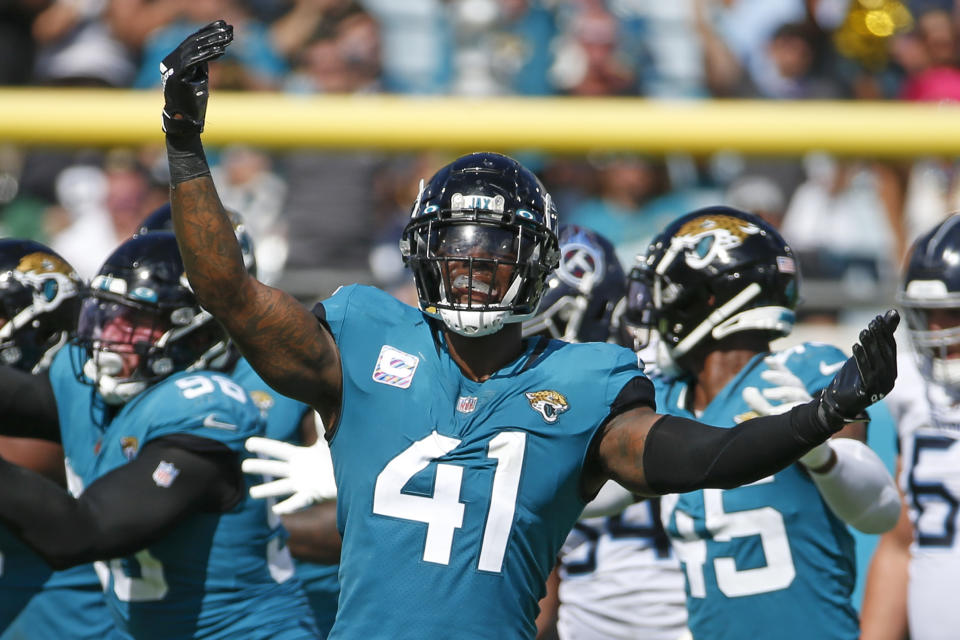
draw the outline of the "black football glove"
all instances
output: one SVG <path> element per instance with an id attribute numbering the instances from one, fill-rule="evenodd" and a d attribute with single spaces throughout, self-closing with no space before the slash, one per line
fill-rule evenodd
<path id="1" fill-rule="evenodd" d="M 894 332 L 899 322 L 899 315 L 896 310 L 888 310 L 884 316 L 878 316 L 859 334 L 859 343 L 852 346 L 853 356 L 849 358 L 822 394 L 818 411 L 819 418 L 834 430 L 839 430 L 846 423 L 863 420 L 865 409 L 882 398 L 892 390 L 897 373 Z"/>
<path id="2" fill-rule="evenodd" d="M 221 19 L 207 25 L 186 38 L 160 64 L 165 102 L 162 117 L 162 130 L 171 135 L 194 135 L 203 132 L 205 114 L 208 98 L 208 61 L 222 56 L 233 38 L 233 27 Z"/>

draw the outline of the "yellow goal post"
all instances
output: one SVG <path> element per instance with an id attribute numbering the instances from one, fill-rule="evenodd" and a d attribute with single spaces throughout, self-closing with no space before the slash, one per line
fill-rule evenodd
<path id="1" fill-rule="evenodd" d="M 954 155 L 960 153 L 960 105 L 889 102 L 692 100 L 668 101 L 637 98 L 479 98 L 376 95 L 310 95 L 267 93 L 214 92 L 210 98 L 204 140 L 209 144 L 243 143 L 274 149 L 309 147 L 332 149 L 370 148 L 392 151 L 434 149 L 463 150 L 486 149 L 497 150 L 524 149 L 576 154 L 593 150 L 704 154 L 719 151 L 736 151 L 749 154 L 797 155 L 810 151 L 877 157 L 907 157 L 921 155 Z M 160 142 L 161 91 L 105 90 L 48 88 L 0 88 L 0 142 L 28 145 L 111 146 Z"/>

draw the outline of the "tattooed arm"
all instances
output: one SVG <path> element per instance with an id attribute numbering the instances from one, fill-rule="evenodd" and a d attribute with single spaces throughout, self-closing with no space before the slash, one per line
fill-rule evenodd
<path id="1" fill-rule="evenodd" d="M 326 426 L 335 427 L 339 411 L 341 376 L 339 353 L 333 338 L 307 309 L 288 294 L 260 283 L 245 270 L 238 242 L 211 179 L 200 138 L 203 130 L 208 93 L 208 62 L 221 56 L 234 37 L 232 27 L 221 20 L 209 24 L 189 36 L 166 57 L 160 65 L 165 97 L 162 121 L 166 136 L 171 188 L 171 203 L 174 227 L 187 275 L 201 305 L 217 318 L 261 377 L 279 392 L 308 404 L 318 411 Z"/>
<path id="2" fill-rule="evenodd" d="M 245 270 L 238 242 L 209 175 L 178 183 L 171 191 L 171 202 L 175 231 L 188 277 L 201 305 L 221 322 L 246 358 L 265 381 L 281 393 L 309 404 L 319 412 L 325 425 L 334 425 L 339 412 L 341 376 L 338 349 L 331 335 L 304 306 L 287 293 L 260 283 Z"/>

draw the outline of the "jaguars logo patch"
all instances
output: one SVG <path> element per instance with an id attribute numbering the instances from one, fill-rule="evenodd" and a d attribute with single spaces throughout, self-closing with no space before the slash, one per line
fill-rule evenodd
<path id="1" fill-rule="evenodd" d="M 122 452 L 127 460 L 130 461 L 136 457 L 138 450 L 138 439 L 134 437 L 122 437 L 120 443 Z"/>
<path id="2" fill-rule="evenodd" d="M 728 261 L 728 250 L 741 246 L 746 239 L 761 232 L 761 227 L 736 217 L 725 215 L 709 215 L 693 219 L 682 226 L 671 241 L 672 249 L 685 252 L 684 256 L 688 266 L 693 269 L 700 269 L 712 262 L 717 258 L 722 262 Z"/>
<path id="3" fill-rule="evenodd" d="M 251 390 L 249 394 L 254 404 L 261 412 L 266 413 L 274 406 L 275 400 L 271 394 L 262 390 Z"/>
<path id="4" fill-rule="evenodd" d="M 540 414 L 544 421 L 551 424 L 556 422 L 560 414 L 568 410 L 569 405 L 565 397 L 557 391 L 549 390 L 541 390 L 543 391 L 525 392 L 525 395 L 533 409 Z"/>

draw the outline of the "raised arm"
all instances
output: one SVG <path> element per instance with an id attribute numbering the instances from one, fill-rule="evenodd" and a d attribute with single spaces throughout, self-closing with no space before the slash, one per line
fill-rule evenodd
<path id="1" fill-rule="evenodd" d="M 223 54 L 233 37 L 232 27 L 221 20 L 206 26 L 184 40 L 161 64 L 165 101 L 163 116 L 171 178 L 171 204 L 174 227 L 188 278 L 202 306 L 218 319 L 260 376 L 280 393 L 309 404 L 319 412 L 326 425 L 335 425 L 339 412 L 341 377 L 339 352 L 331 335 L 304 306 L 286 292 L 262 284 L 245 271 L 238 243 L 210 176 L 201 141 L 208 91 L 207 62 Z"/>
<path id="2" fill-rule="evenodd" d="M 853 354 L 819 398 L 793 408 L 787 413 L 754 418 L 729 429 L 713 427 L 683 418 L 657 415 L 650 407 L 633 408 L 612 418 L 598 435 L 584 480 L 584 492 L 590 496 L 608 476 L 635 493 L 646 495 L 684 492 L 707 487 L 730 488 L 758 480 L 782 469 L 850 423 L 859 420 L 864 410 L 891 391 L 896 377 L 896 353 L 893 333 L 899 321 L 896 311 L 890 311 L 883 317 L 877 317 L 860 335 L 860 343 L 853 346 Z"/>

